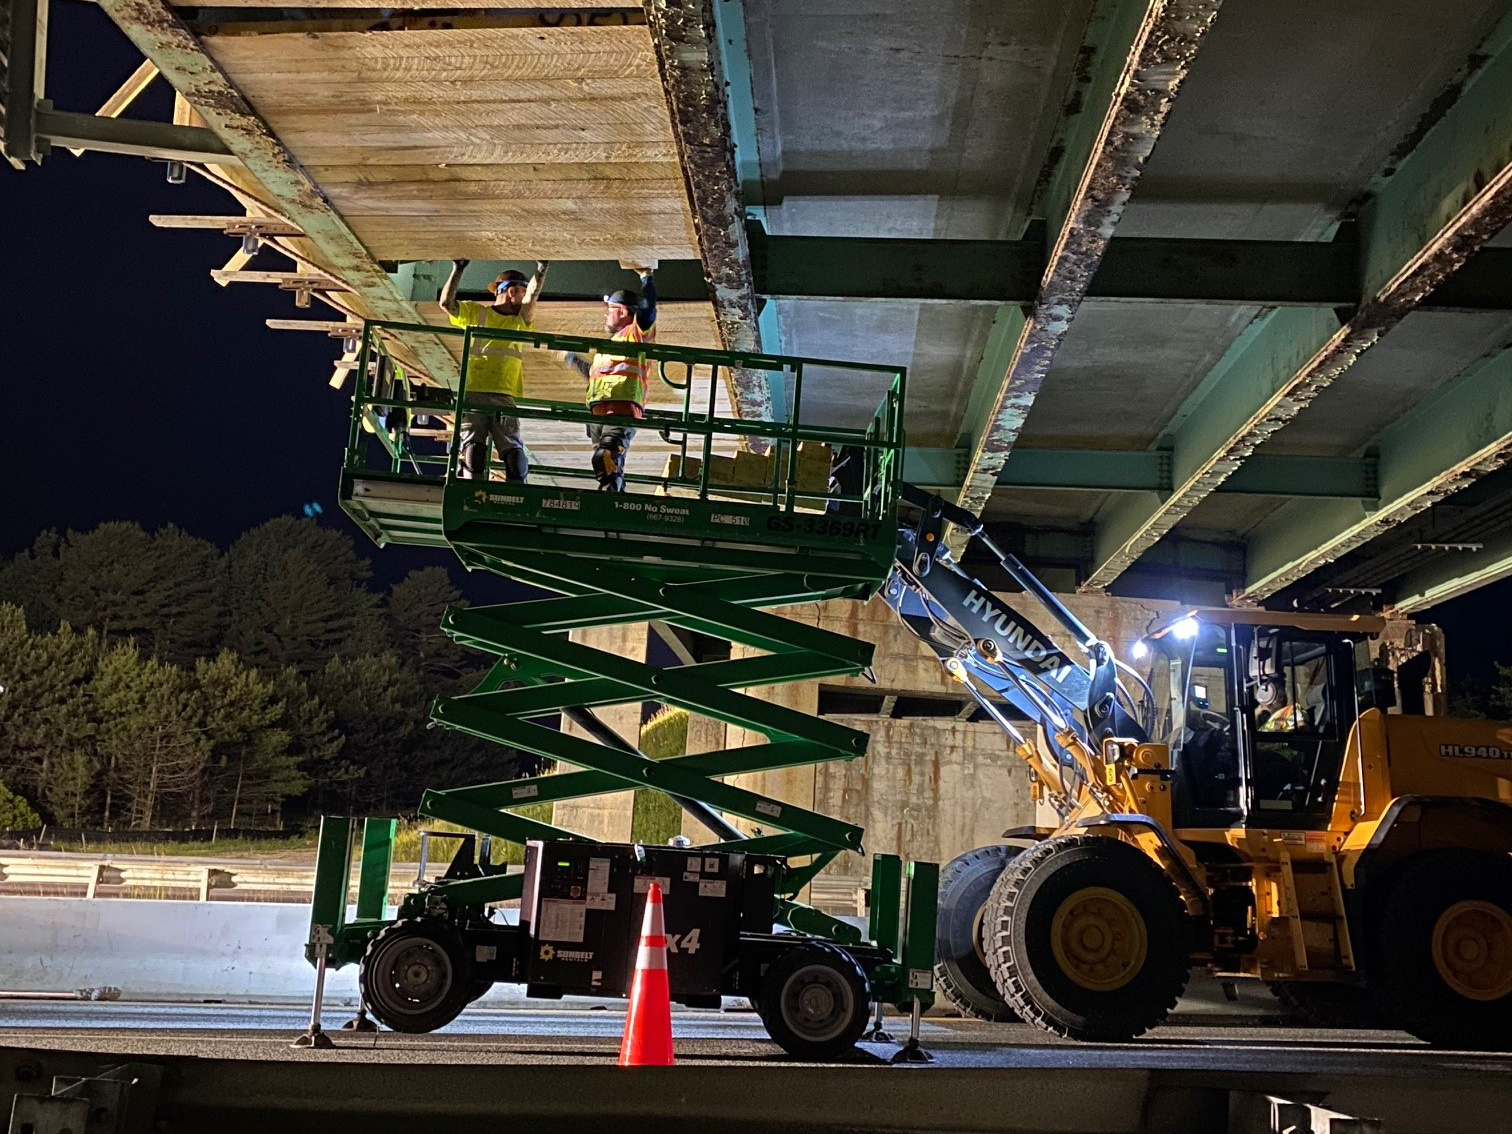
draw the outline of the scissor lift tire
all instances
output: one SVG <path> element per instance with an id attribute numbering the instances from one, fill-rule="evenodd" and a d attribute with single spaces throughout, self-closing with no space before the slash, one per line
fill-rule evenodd
<path id="1" fill-rule="evenodd" d="M 470 959 L 461 938 L 448 924 L 436 918 L 403 919 L 381 930 L 369 943 L 360 961 L 358 977 L 364 1003 L 378 1021 L 393 1030 L 413 1034 L 430 1033 L 452 1022 L 478 993 Z"/>

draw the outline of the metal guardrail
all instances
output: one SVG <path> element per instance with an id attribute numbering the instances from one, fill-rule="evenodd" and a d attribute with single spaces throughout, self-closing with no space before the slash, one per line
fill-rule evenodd
<path id="1" fill-rule="evenodd" d="M 0 852 L 0 895 L 106 898 L 162 898 L 206 901 L 303 902 L 311 898 L 315 871 L 314 863 L 293 863 L 50 852 Z M 829 913 L 865 916 L 867 907 L 865 879 L 821 876 L 812 881 L 810 903 Z M 397 894 L 414 886 L 421 868 L 418 863 L 395 863 L 390 870 L 390 891 Z M 357 870 L 350 881 L 350 894 L 355 901 Z"/>

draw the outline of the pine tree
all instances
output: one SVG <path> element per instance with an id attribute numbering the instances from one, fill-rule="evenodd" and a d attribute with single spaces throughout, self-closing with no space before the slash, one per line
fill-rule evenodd
<path id="1" fill-rule="evenodd" d="M 413 761 L 415 736 L 425 721 L 423 694 L 417 681 L 392 654 L 351 658 L 334 657 L 310 682 L 317 695 L 333 711 L 335 728 L 346 738 L 345 759 L 360 770 L 361 777 L 350 782 L 347 792 L 347 806 L 381 811 L 414 807 L 427 782 L 423 770 Z"/>
<path id="2" fill-rule="evenodd" d="M 276 697 L 270 681 L 226 650 L 213 659 L 199 659 L 194 669 L 201 716 L 209 749 L 209 764 L 192 817 L 201 825 L 207 818 L 222 819 L 236 827 L 247 814 L 276 815 L 284 800 L 304 790 L 308 781 L 299 769 L 299 756 L 290 751 L 290 734 L 279 726 L 285 707 Z"/>
<path id="3" fill-rule="evenodd" d="M 477 653 L 455 644 L 441 629 L 442 618 L 448 606 L 462 605 L 462 598 L 445 567 L 433 566 L 411 571 L 391 589 L 387 607 L 387 628 L 391 647 L 408 666 L 427 676 L 454 679 L 476 666 Z"/>
<path id="4" fill-rule="evenodd" d="M 210 751 L 191 677 L 179 668 L 141 654 L 133 645 L 121 645 L 102 655 L 93 687 L 100 714 L 98 749 L 106 765 L 107 823 L 117 795 L 130 826 L 139 829 L 188 817 Z"/>
<path id="5" fill-rule="evenodd" d="M 94 814 L 100 799 L 99 782 L 100 765 L 92 753 L 81 749 L 72 749 L 60 754 L 53 763 L 42 798 L 58 823 L 77 828 L 85 825 L 86 820 Z"/>
<path id="6" fill-rule="evenodd" d="M 67 752 L 91 745 L 99 715 L 87 694 L 99 654 L 99 641 L 91 630 L 79 634 L 66 624 L 49 634 L 30 634 L 20 607 L 0 606 L 0 685 L 6 690 L 0 697 L 0 776 L 34 800 L 44 800 L 56 761 Z"/>

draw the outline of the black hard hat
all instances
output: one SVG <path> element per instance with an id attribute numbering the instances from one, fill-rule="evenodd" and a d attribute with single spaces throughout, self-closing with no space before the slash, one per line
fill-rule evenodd
<path id="1" fill-rule="evenodd" d="M 604 296 L 604 303 L 609 304 L 617 304 L 632 307 L 638 306 L 640 299 L 639 294 L 632 289 L 620 289 Z"/>

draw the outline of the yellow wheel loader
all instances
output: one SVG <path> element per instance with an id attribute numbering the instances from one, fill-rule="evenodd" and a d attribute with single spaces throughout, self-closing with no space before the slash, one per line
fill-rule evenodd
<path id="1" fill-rule="evenodd" d="M 1227 609 L 1183 611 L 1150 630 L 1123 662 L 1015 559 L 987 541 L 975 517 L 936 497 L 911 489 L 904 496 L 922 511 L 918 526 L 906 528 L 884 597 L 1010 736 L 1014 752 L 1032 768 L 1039 825 L 1005 833 L 1005 843 L 968 852 L 943 870 L 936 971 L 946 996 L 972 1016 L 1026 1020 L 1061 1036 L 1105 1042 L 1131 1039 L 1164 1021 L 1196 968 L 1220 977 L 1264 979 L 1299 1018 L 1315 1024 L 1396 1026 L 1440 1047 L 1512 1051 L 1512 723 L 1430 716 L 1407 681 L 1400 712 L 1393 673 L 1379 663 L 1382 618 Z M 1047 609 L 1085 657 L 1080 663 L 955 564 L 942 539 L 947 523 L 962 526 L 984 543 L 1014 580 Z"/>

